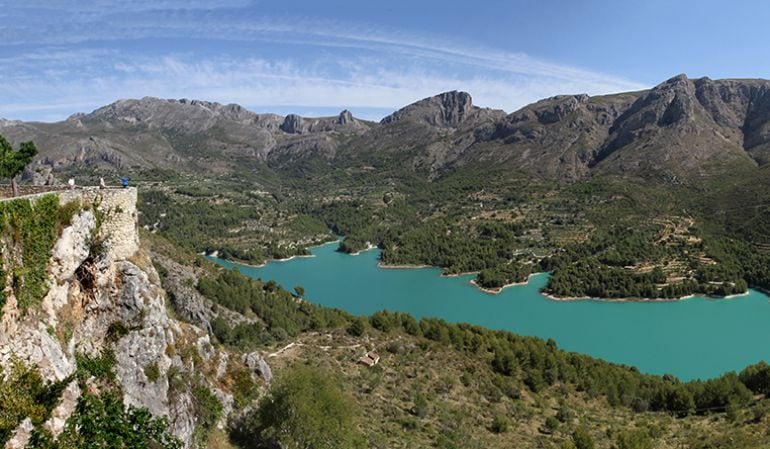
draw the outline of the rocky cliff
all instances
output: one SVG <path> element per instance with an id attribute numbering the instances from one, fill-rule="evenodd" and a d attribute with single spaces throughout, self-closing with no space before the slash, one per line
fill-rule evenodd
<path id="1" fill-rule="evenodd" d="M 113 354 L 115 381 L 125 404 L 148 409 L 153 415 L 168 417 L 171 431 L 189 447 L 196 446 L 196 428 L 200 426 L 201 409 L 193 391 L 198 387 L 209 388 L 225 410 L 219 417 L 221 426 L 232 407 L 233 395 L 218 385 L 232 364 L 244 364 L 211 345 L 208 334 L 195 326 L 172 319 L 167 314 L 165 293 L 148 254 L 140 245 L 137 231 L 136 188 L 122 189 L 65 191 L 2 202 L 3 305 L 0 314 L 0 366 L 6 374 L 18 362 L 35 367 L 47 382 L 69 382 L 43 427 L 55 436 L 60 433 L 82 394 L 83 383 L 74 378 L 80 360 Z M 20 423 L 6 447 L 24 447 L 34 427 L 28 419 Z M 96 390 L 102 388 L 98 382 L 88 379 L 85 385 Z"/>

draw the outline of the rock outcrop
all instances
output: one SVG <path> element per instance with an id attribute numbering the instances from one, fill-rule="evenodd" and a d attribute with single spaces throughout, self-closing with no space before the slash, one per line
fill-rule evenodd
<path id="1" fill-rule="evenodd" d="M 113 350 L 116 361 L 114 369 L 125 405 L 147 408 L 154 416 L 168 416 L 172 432 L 182 439 L 186 447 L 193 447 L 197 415 L 195 402 L 188 389 L 174 388 L 170 381 L 171 376 L 206 383 L 223 404 L 232 404 L 232 395 L 220 387 L 217 379 L 227 370 L 228 354 L 213 347 L 206 332 L 194 326 L 171 319 L 166 312 L 166 296 L 149 256 L 140 246 L 137 230 L 136 189 L 124 189 L 63 191 L 57 194 L 62 205 L 76 200 L 81 205 L 53 247 L 48 267 L 48 290 L 38 305 L 22 309 L 16 300 L 16 293 L 7 281 L 0 325 L 0 367 L 8 369 L 16 360 L 35 367 L 46 381 L 63 381 L 77 370 L 77 357 L 81 355 L 96 357 Z M 64 390 L 45 427 L 55 436 L 61 433 L 82 392 L 74 379 Z M 24 420 L 15 433 L 9 447 L 24 447 L 31 430 Z M 12 254 L 4 250 L 4 259 Z M 220 374 L 202 375 L 207 372 Z"/>
<path id="2" fill-rule="evenodd" d="M 301 134 L 303 131 L 303 118 L 295 114 L 288 114 L 285 118 L 280 128 L 285 132 L 291 134 Z"/>
<path id="3" fill-rule="evenodd" d="M 260 354 L 256 352 L 252 352 L 243 356 L 243 361 L 247 367 L 255 374 L 263 379 L 269 383 L 272 379 L 272 372 L 270 367 L 264 359 Z"/>
<path id="4" fill-rule="evenodd" d="M 455 128 L 470 118 L 478 108 L 474 108 L 470 94 L 457 91 L 450 91 L 431 97 L 422 100 L 405 107 L 384 118 L 380 123 L 385 124 L 394 123 L 405 120 L 424 123 L 433 126 Z"/>

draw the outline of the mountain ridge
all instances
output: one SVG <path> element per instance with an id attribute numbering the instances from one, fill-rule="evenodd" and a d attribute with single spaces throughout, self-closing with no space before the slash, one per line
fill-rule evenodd
<path id="1" fill-rule="evenodd" d="M 307 166 L 320 171 L 336 167 L 351 168 L 372 165 L 372 161 L 404 167 L 431 177 L 470 164 L 512 168 L 550 179 L 576 180 L 597 174 L 641 175 L 657 172 L 685 179 L 694 178 L 735 166 L 761 166 L 770 161 L 770 81 L 759 79 L 691 79 L 679 74 L 647 90 L 597 96 L 561 95 L 540 100 L 511 113 L 475 106 L 469 93 L 452 90 L 414 102 L 383 118 L 379 123 L 356 119 L 348 110 L 332 117 L 302 117 L 298 115 L 257 114 L 238 105 L 185 99 L 174 100 L 149 97 L 119 100 L 86 114 L 74 114 L 63 121 L 49 124 L 32 122 L 2 121 L 0 130 L 13 141 L 34 140 L 42 151 L 35 164 L 56 169 L 73 166 L 120 170 L 136 167 L 170 167 L 192 172 L 207 170 L 217 173 L 231 172 L 245 165 L 262 163 L 279 172 Z"/>

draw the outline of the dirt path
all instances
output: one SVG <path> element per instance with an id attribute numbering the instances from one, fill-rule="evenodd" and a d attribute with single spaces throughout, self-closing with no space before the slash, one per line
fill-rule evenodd
<path id="1" fill-rule="evenodd" d="M 303 344 L 298 342 L 292 342 L 287 345 L 279 350 L 275 352 L 268 355 L 268 357 L 275 357 L 292 348 L 296 346 L 303 346 Z"/>

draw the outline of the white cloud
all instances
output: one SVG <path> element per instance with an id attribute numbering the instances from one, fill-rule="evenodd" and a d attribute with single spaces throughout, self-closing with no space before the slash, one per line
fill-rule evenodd
<path id="1" fill-rule="evenodd" d="M 46 2 L 47 8 L 62 8 L 67 19 L 60 22 L 43 17 L 33 24 L 13 24 L 0 34 L 9 45 L 32 46 L 34 50 L 5 51 L 0 58 L 0 118 L 62 118 L 76 111 L 67 108 L 92 109 L 121 98 L 152 96 L 175 98 L 185 97 L 236 103 L 258 109 L 266 105 L 303 108 L 365 108 L 369 110 L 392 110 L 421 98 L 448 90 L 468 90 L 477 104 L 512 111 L 539 98 L 565 93 L 599 94 L 640 89 L 646 87 L 623 78 L 543 60 L 526 55 L 477 46 L 438 36 L 300 18 L 269 20 L 242 13 L 247 2 L 235 0 L 213 4 L 203 1 L 125 2 L 117 6 L 105 0 L 99 0 L 68 10 L 64 2 Z M 258 50 L 251 52 L 177 51 L 163 39 L 188 39 L 194 35 L 226 49 L 243 42 Z M 267 50 L 279 45 L 299 50 L 291 56 L 268 56 Z M 23 7 L 9 7 L 12 18 L 23 14 L 25 9 L 41 6 L 28 3 Z M 152 43 L 147 49 L 137 48 L 136 39 L 149 39 Z M 41 27 L 31 34 L 31 27 Z"/>
<path id="2" fill-rule="evenodd" d="M 120 98 L 151 96 L 175 98 L 194 98 L 237 103 L 256 108 L 265 105 L 279 106 L 395 109 L 417 100 L 443 91 L 456 89 L 470 91 L 478 105 L 512 110 L 545 96 L 567 92 L 603 93 L 599 90 L 578 80 L 523 78 L 518 79 L 490 78 L 475 75 L 468 77 L 444 75 L 436 70 L 413 67 L 385 69 L 376 61 L 345 60 L 347 74 L 335 76 L 303 67 L 291 61 L 274 61 L 259 59 L 223 59 L 195 60 L 191 58 L 165 56 L 159 59 L 136 59 L 115 61 L 110 64 L 113 70 L 91 77 L 92 70 L 83 71 L 84 77 L 71 70 L 60 70 L 66 76 L 24 77 L 4 81 L 0 87 L 0 96 L 12 101 L 0 105 L 0 115 L 9 118 L 27 118 L 41 111 L 64 111 L 72 105 L 89 105 L 92 109 Z M 69 110 L 61 118 L 76 110 Z"/>

